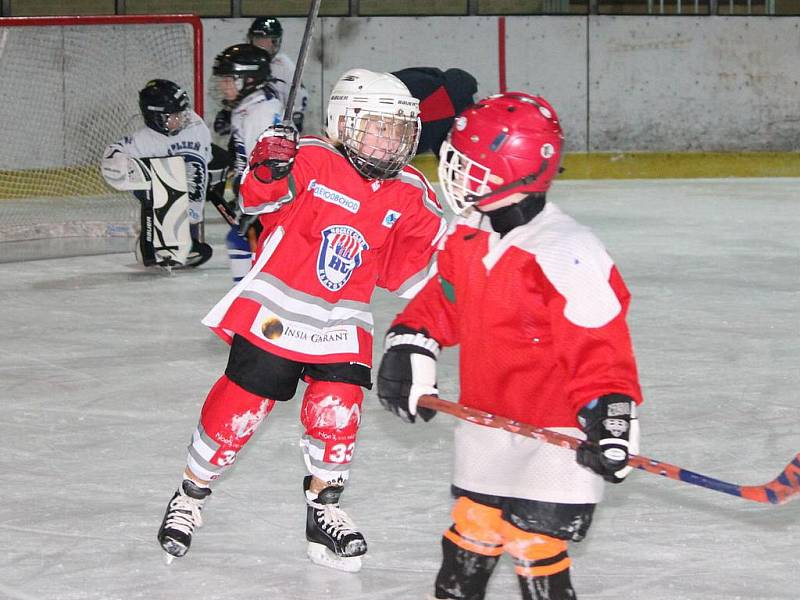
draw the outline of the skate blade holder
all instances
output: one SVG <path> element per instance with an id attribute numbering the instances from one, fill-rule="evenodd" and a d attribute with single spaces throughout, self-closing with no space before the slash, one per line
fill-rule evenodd
<path id="1" fill-rule="evenodd" d="M 171 565 L 174 559 L 182 557 L 186 554 L 187 550 L 182 544 L 178 544 L 173 541 L 168 541 L 165 546 L 162 544 L 163 553 L 166 566 L 167 565 Z"/>
<path id="2" fill-rule="evenodd" d="M 360 556 L 348 557 L 340 557 L 328 549 L 325 545 L 311 542 L 308 542 L 307 553 L 310 560 L 316 564 L 327 567 L 346 572 L 353 573 L 360 571 L 362 564 Z"/>

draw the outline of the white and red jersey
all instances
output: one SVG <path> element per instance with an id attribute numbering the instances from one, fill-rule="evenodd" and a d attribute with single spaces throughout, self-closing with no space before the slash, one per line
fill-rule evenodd
<path id="1" fill-rule="evenodd" d="M 576 419 L 577 412 L 592 399 L 613 392 L 625 394 L 641 403 L 637 371 L 626 320 L 630 295 L 613 262 L 592 232 L 548 202 L 534 219 L 502 236 L 491 230 L 489 220 L 476 213 L 454 220 L 437 256 L 439 276 L 429 282 L 394 321 L 418 330 L 424 329 L 443 346 L 460 345 L 460 403 L 539 427 L 549 427 L 582 438 Z M 555 502 L 584 503 L 600 501 L 603 479 L 577 464 L 572 452 L 500 430 L 459 422 L 456 432 L 455 486 L 482 493 Z"/>
<path id="2" fill-rule="evenodd" d="M 408 166 L 397 177 L 386 180 L 367 180 L 360 176 L 342 153 L 325 138 L 302 137 L 290 176 L 269 184 L 260 183 L 247 170 L 240 191 L 242 211 L 247 214 L 259 214 L 263 230 L 253 268 L 208 314 L 203 322 L 229 342 L 235 332 L 271 353 L 296 361 L 312 363 L 353 362 L 371 366 L 373 325 L 370 301 L 376 285 L 410 299 L 435 273 L 434 251 L 446 228 L 436 196 L 422 173 Z"/>

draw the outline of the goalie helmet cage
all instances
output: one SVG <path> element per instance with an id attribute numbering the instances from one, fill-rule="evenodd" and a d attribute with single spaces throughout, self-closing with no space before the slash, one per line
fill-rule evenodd
<path id="1" fill-rule="evenodd" d="M 0 146 L 0 261 L 14 255 L 14 242 L 61 238 L 96 238 L 131 237 L 137 234 L 139 205 L 130 193 L 119 193 L 107 186 L 100 175 L 100 162 L 105 146 L 144 126 L 138 107 L 138 92 L 150 78 L 172 79 L 189 92 L 194 110 L 203 115 L 202 23 L 195 15 L 134 15 L 128 16 L 40 17 L 0 18 L 0 113 L 3 125 L 3 142 Z M 44 243 L 42 257 L 25 250 L 18 258 L 44 258 L 50 251 Z M 83 254 L 82 244 L 71 243 L 66 254 Z M 64 243 L 56 253 L 64 255 Z M 103 245 L 87 243 L 84 247 Z"/>

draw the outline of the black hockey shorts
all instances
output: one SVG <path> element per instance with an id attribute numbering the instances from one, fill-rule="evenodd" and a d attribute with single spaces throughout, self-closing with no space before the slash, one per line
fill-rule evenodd
<path id="1" fill-rule="evenodd" d="M 451 493 L 455 498 L 464 497 L 480 504 L 501 510 L 503 520 L 526 532 L 543 534 L 555 538 L 574 542 L 581 541 L 586 535 L 592 521 L 595 504 L 575 504 L 557 503 L 482 494 L 463 489 L 452 484 Z"/>
<path id="2" fill-rule="evenodd" d="M 311 364 L 289 360 L 270 353 L 256 346 L 240 335 L 235 335 L 232 342 L 225 374 L 232 381 L 247 391 L 262 397 L 278 401 L 287 401 L 294 397 L 299 381 L 306 378 L 321 381 L 348 383 L 371 389 L 371 369 L 364 365 L 353 363 Z"/>

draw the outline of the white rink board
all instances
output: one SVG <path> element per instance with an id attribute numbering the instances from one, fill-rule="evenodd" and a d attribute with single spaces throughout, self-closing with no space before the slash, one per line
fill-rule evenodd
<path id="1" fill-rule="evenodd" d="M 506 16 L 507 89 L 537 92 L 552 101 L 561 118 L 569 152 L 655 151 L 660 152 L 711 151 L 797 151 L 797 90 L 800 74 L 800 17 L 649 17 L 641 16 Z M 479 98 L 499 91 L 497 17 L 402 17 L 354 18 L 327 17 L 319 19 L 304 78 L 311 94 L 306 133 L 317 131 L 324 125 L 326 100 L 335 81 L 345 70 L 358 67 L 390 72 L 412 66 L 460 67 L 476 76 Z M 209 75 L 214 55 L 226 46 L 243 40 L 251 19 L 204 19 L 205 71 Z M 283 49 L 295 60 L 304 30 L 304 18 L 281 18 L 285 31 Z M 205 117 L 211 125 L 215 113 L 210 107 Z"/>

